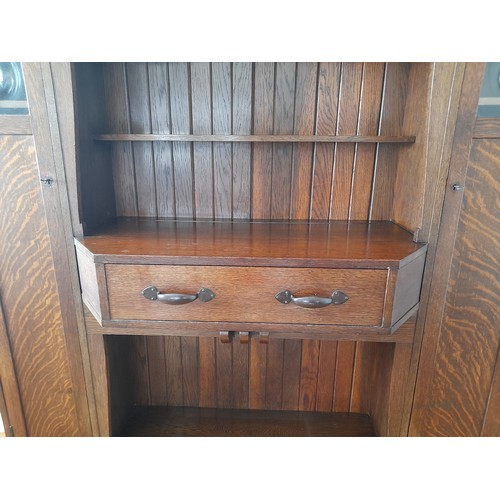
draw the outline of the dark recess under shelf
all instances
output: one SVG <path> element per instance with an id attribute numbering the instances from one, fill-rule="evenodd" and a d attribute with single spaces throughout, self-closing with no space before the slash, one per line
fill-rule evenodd
<path id="1" fill-rule="evenodd" d="M 331 413 L 227 409 L 176 407 L 134 407 L 121 431 L 114 436 L 133 437 L 323 437 L 376 437 L 369 415 L 357 413 Z"/>

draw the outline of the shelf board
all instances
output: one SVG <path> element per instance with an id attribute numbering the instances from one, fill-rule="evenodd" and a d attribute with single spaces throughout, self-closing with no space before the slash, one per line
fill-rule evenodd
<path id="1" fill-rule="evenodd" d="M 413 235 L 394 223 L 387 221 L 343 221 L 319 222 L 249 221 L 199 220 L 139 218 L 119 218 L 99 233 L 76 239 L 77 248 L 91 258 L 94 263 L 149 264 L 247 266 L 357 268 L 396 269 L 426 252 L 426 244 L 413 242 Z"/>
<path id="2" fill-rule="evenodd" d="M 305 437 L 371 437 L 376 436 L 370 417 L 366 414 L 354 413 L 323 413 L 284 411 L 219 409 L 178 407 L 134 407 L 121 432 L 116 436 L 137 437 Z"/>
<path id="3" fill-rule="evenodd" d="M 181 135 L 167 134 L 100 134 L 94 136 L 94 139 L 100 141 L 135 141 L 144 142 L 151 141 L 184 142 L 241 142 L 274 143 L 278 142 L 285 143 L 393 143 L 414 143 L 416 138 L 413 136 L 359 136 L 355 135 L 345 136 L 321 135 L 197 135 L 185 134 Z"/>

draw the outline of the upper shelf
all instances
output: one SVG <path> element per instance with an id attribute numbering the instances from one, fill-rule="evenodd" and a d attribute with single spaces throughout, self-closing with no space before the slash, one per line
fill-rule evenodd
<path id="1" fill-rule="evenodd" d="M 94 140 L 105 141 L 140 141 L 144 142 L 149 141 L 186 142 L 243 142 L 274 143 L 278 142 L 283 143 L 391 143 L 414 143 L 416 138 L 413 136 L 362 136 L 354 135 L 344 136 L 322 135 L 200 135 L 184 134 L 180 135 L 168 134 L 100 134 L 94 136 Z"/>

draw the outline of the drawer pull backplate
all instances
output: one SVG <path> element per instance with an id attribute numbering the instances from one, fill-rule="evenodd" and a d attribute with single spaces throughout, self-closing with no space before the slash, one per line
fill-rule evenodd
<path id="1" fill-rule="evenodd" d="M 330 305 L 340 305 L 347 301 L 349 297 L 344 292 L 337 290 L 333 291 L 329 297 L 309 296 L 299 297 L 295 297 L 290 290 L 286 290 L 278 292 L 275 297 L 278 301 L 284 304 L 293 303 L 301 307 L 308 308 L 321 308 Z"/>
<path id="2" fill-rule="evenodd" d="M 216 294 L 207 288 L 201 288 L 198 293 L 194 294 L 174 293 L 160 293 L 157 287 L 153 286 L 149 286 L 142 291 L 142 295 L 149 300 L 158 300 L 166 304 L 173 305 L 180 305 L 192 302 L 198 299 L 202 302 L 208 302 L 214 298 Z"/>

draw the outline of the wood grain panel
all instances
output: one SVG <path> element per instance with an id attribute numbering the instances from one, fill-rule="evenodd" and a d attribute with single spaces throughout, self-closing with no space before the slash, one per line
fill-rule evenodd
<path id="1" fill-rule="evenodd" d="M 459 66 L 455 63 L 430 64 L 418 63 L 411 66 L 403 132 L 411 132 L 421 138 L 410 148 L 401 148 L 398 160 L 398 169 L 394 193 L 393 220 L 412 231 L 423 229 L 422 236 L 425 240 L 432 220 L 430 215 L 437 190 L 441 189 L 446 177 L 447 170 L 443 167 L 448 164 L 444 159 L 450 154 L 451 138 L 454 131 L 458 100 L 457 86 L 455 84 Z"/>
<path id="2" fill-rule="evenodd" d="M 183 404 L 186 406 L 197 406 L 199 402 L 199 373 L 198 362 L 199 358 L 198 345 L 198 339 L 195 337 L 181 337 L 182 367 L 183 399 Z"/>
<path id="3" fill-rule="evenodd" d="M 109 436 L 112 433 L 111 424 L 112 411 L 110 403 L 110 380 L 108 377 L 108 368 L 109 364 L 104 335 L 95 335 L 88 339 L 88 343 L 91 365 L 92 379 L 94 390 L 94 394 L 96 401 L 98 424 L 99 429 L 97 435 L 103 437 Z"/>
<path id="4" fill-rule="evenodd" d="M 293 146 L 289 144 L 279 144 L 273 144 L 273 163 L 271 177 L 272 188 L 271 193 L 271 218 L 276 219 L 288 219 L 290 211 L 290 196 Z M 294 106 L 296 63 L 277 63 L 275 71 L 274 108 L 274 121 L 273 128 L 274 134 L 293 134 L 294 122 Z"/>
<path id="5" fill-rule="evenodd" d="M 245 409 L 249 407 L 249 367 L 250 353 L 249 344 L 242 344 L 237 337 L 232 344 L 233 361 L 232 359 L 233 369 L 232 380 L 233 402 L 232 407 Z"/>
<path id="6" fill-rule="evenodd" d="M 350 197 L 349 220 L 367 220 L 369 216 L 374 165 L 377 146 L 370 144 L 357 144 Z M 364 63 L 363 68 L 362 84 L 357 133 L 361 135 L 378 135 L 382 91 L 385 67 L 380 63 Z"/>
<path id="7" fill-rule="evenodd" d="M 126 70 L 130 112 L 130 133 L 151 133 L 151 119 L 148 72 L 146 63 L 126 63 Z M 153 152 L 151 143 L 133 143 L 132 148 L 135 168 L 138 211 L 138 216 L 157 216 L 156 197 L 156 186 L 155 171 L 153 163 Z"/>
<path id="8" fill-rule="evenodd" d="M 218 339 L 207 337 L 199 337 L 199 401 L 200 407 L 217 407 L 217 384 L 215 358 L 215 343 Z"/>
<path id="9" fill-rule="evenodd" d="M 167 405 L 167 392 L 166 383 L 167 379 L 166 372 L 165 347 L 165 342 L 163 337 L 147 337 L 146 342 L 148 357 L 149 386 L 150 388 L 150 403 L 153 405 Z"/>
<path id="10" fill-rule="evenodd" d="M 337 63 L 321 63 L 319 68 L 317 118 L 316 131 L 317 135 L 336 135 L 338 126 L 338 106 L 341 75 L 341 65 Z M 314 172 L 312 182 L 311 207 L 311 219 L 329 219 L 330 199 L 333 175 L 335 144 L 317 144 L 314 153 Z"/>
<path id="11" fill-rule="evenodd" d="M 249 399 L 249 409 L 265 409 L 266 399 L 266 380 L 267 354 L 268 344 L 260 343 L 258 336 L 253 335 L 250 340 L 250 379 L 249 384 L 250 388 Z"/>
<path id="12" fill-rule="evenodd" d="M 359 63 L 342 63 L 342 78 L 340 92 L 339 113 L 337 131 L 338 135 L 348 135 L 357 133 L 363 65 Z M 330 210 L 330 219 L 337 220 L 343 220 L 348 219 L 351 188 L 354 164 L 355 144 L 337 144 L 334 171 L 334 177 L 331 195 Z"/>
<path id="13" fill-rule="evenodd" d="M 500 339 L 498 327 L 500 319 L 500 263 L 497 249 L 500 235 L 500 209 L 498 193 L 500 189 L 500 140 L 473 140 L 467 174 L 466 186 L 457 234 L 443 320 L 439 338 L 425 414 L 419 432 L 426 435 L 473 436 L 480 435 L 491 386 Z"/>
<path id="14" fill-rule="evenodd" d="M 384 75 L 384 63 L 215 63 L 130 63 L 126 65 L 104 64 L 106 94 L 110 97 L 107 107 L 111 118 L 109 130 L 115 134 L 137 132 L 127 136 L 99 135 L 102 140 L 134 140 L 133 146 L 123 141 L 112 146 L 117 206 L 118 214 L 152 213 L 153 207 L 159 215 L 214 217 L 299 219 L 322 218 L 346 219 L 354 199 L 354 210 L 350 218 L 366 218 L 369 202 L 369 184 L 373 176 L 375 151 L 380 147 L 372 145 L 305 143 L 301 144 L 211 143 L 210 134 L 233 134 L 235 138 L 252 135 L 272 134 L 291 137 L 295 134 L 323 139 L 332 133 L 350 141 L 363 140 L 377 132 L 382 100 L 381 86 L 385 76 L 384 106 L 387 125 L 393 123 L 388 117 L 392 108 L 400 109 L 403 100 L 405 65 L 391 64 Z M 165 140 L 175 134 L 197 134 L 195 143 L 157 143 L 135 144 L 148 139 L 148 132 L 154 132 L 156 138 Z M 397 145 L 385 146 L 384 150 L 390 157 Z M 379 184 L 385 183 L 385 175 L 377 175 Z M 381 170 L 391 171 L 383 162 Z"/>
<path id="15" fill-rule="evenodd" d="M 252 103 L 253 91 L 252 87 L 253 71 L 251 63 L 234 63 L 232 71 L 232 93 L 233 97 L 232 108 L 232 134 L 250 134 L 252 130 Z M 251 169 L 251 144 L 234 144 L 232 147 L 232 154 L 233 174 L 232 182 L 233 186 L 232 199 L 232 216 L 236 218 L 250 218 L 251 214 L 251 180 L 252 176 Z"/>
<path id="16" fill-rule="evenodd" d="M 283 387 L 284 381 L 283 374 L 284 352 L 284 340 L 275 339 L 271 339 L 268 346 L 267 353 L 266 389 L 266 408 L 270 409 L 281 408 L 283 399 Z"/>
<path id="17" fill-rule="evenodd" d="M 394 187 L 397 171 L 397 163 L 400 147 L 396 145 L 379 144 L 377 151 L 373 178 L 370 214 L 370 220 L 387 220 L 391 217 L 394 194 Z M 404 113 L 410 64 L 387 63 L 384 78 L 384 83 L 380 121 L 380 134 L 400 134 L 403 128 Z"/>
<path id="18" fill-rule="evenodd" d="M 337 342 L 325 341 L 320 342 L 319 364 L 318 379 L 316 401 L 316 411 L 323 411 L 327 412 L 332 411 L 333 405 L 333 396 L 335 377 L 335 373 L 337 350 Z"/>
<path id="19" fill-rule="evenodd" d="M 189 94 L 189 66 L 185 63 L 169 63 L 169 82 L 171 115 L 172 133 L 191 133 L 191 110 Z M 173 143 L 172 148 L 174 176 L 176 216 L 187 217 L 191 217 L 194 215 L 193 204 L 193 179 L 191 150 L 192 146 L 188 143 Z"/>
<path id="20" fill-rule="evenodd" d="M 151 121 L 151 132 L 158 134 L 169 134 L 172 130 L 170 108 L 170 101 L 168 65 L 164 63 L 148 63 L 149 96 Z M 168 143 L 153 143 L 154 174 L 156 198 L 156 215 L 162 217 L 175 216 L 175 202 L 172 145 Z M 151 193 L 146 193 L 147 198 L 151 198 Z"/>
<path id="21" fill-rule="evenodd" d="M 0 218 L 0 291 L 7 329 L 17 374 L 19 387 L 23 404 L 28 436 L 74 436 L 80 433 L 64 339 L 61 312 L 56 286 L 47 226 L 44 217 L 34 145 L 31 137 L 15 137 L 2 136 L 0 140 L 0 212 L 9 216 Z M 26 293 L 27 286 L 38 293 Z"/>
<path id="22" fill-rule="evenodd" d="M 130 367 L 132 380 L 136 383 L 131 387 L 133 388 L 132 397 L 135 405 L 143 405 L 148 404 L 151 399 L 151 391 L 150 376 L 147 337 L 131 337 L 127 339 L 129 346 L 129 360 L 128 364 Z M 158 383 L 159 381 L 154 382 Z"/>
<path id="23" fill-rule="evenodd" d="M 306 411 L 313 411 L 315 407 L 317 386 L 318 382 L 319 355 L 320 349 L 320 342 L 316 340 L 304 340 L 302 343 L 302 353 L 300 383 L 299 410 Z"/>
<path id="24" fill-rule="evenodd" d="M 298 135 L 312 135 L 315 130 L 317 104 L 316 103 L 318 64 L 314 63 L 297 63 L 295 91 L 295 112 L 294 133 Z M 314 148 L 314 144 L 296 144 L 294 147 L 290 215 L 290 219 L 308 219 L 310 212 L 311 189 Z"/>
<path id="25" fill-rule="evenodd" d="M 299 406 L 300 388 L 300 378 L 302 351 L 302 341 L 298 340 L 285 340 L 284 344 L 283 365 L 283 379 L 285 382 L 283 385 L 283 393 L 282 406 L 283 410 L 298 410 Z"/>
<path id="26" fill-rule="evenodd" d="M 3 421 L 5 429 L 9 432 L 8 426 L 12 426 L 14 435 L 21 437 L 27 436 L 26 428 L 20 394 L 8 336 L 2 306 L 0 302 L 0 389 L 3 405 L 0 409 L 2 413 L 0 417 Z"/>
<path id="27" fill-rule="evenodd" d="M 241 344 L 236 333 L 231 343 L 221 343 L 218 338 L 202 337 L 188 337 L 193 349 L 186 351 L 186 337 L 165 337 L 165 343 L 169 342 L 166 355 L 154 350 L 148 349 L 146 370 L 149 378 L 144 377 L 143 359 L 137 355 L 137 345 L 123 337 L 119 342 L 125 345 L 139 367 L 128 366 L 127 375 L 131 377 L 130 390 L 135 394 L 148 394 L 148 383 L 151 388 L 150 400 L 142 404 L 157 405 L 152 389 L 157 385 L 167 389 L 169 406 L 214 407 L 227 408 L 333 412 L 340 408 L 353 412 L 374 412 L 374 422 L 382 435 L 398 435 L 401 421 L 402 388 L 404 381 L 398 369 L 391 371 L 394 347 L 391 343 L 384 346 L 360 343 L 357 348 L 354 342 L 290 340 L 270 338 L 269 343 L 260 343 L 258 333 L 250 333 L 250 344 Z M 411 345 L 403 345 L 405 352 L 411 352 Z M 403 372 L 407 369 L 398 361 L 397 365 Z M 146 337 L 149 348 L 153 337 Z M 196 341 L 201 347 L 195 352 Z"/>
<path id="28" fill-rule="evenodd" d="M 165 351 L 166 371 L 167 379 L 166 383 L 167 391 L 167 400 L 169 406 L 183 406 L 183 393 L 182 368 L 181 337 L 165 337 Z"/>
<path id="29" fill-rule="evenodd" d="M 107 264 L 106 269 L 111 319 L 118 320 L 208 321 L 223 322 L 325 324 L 381 326 L 384 305 L 387 270 L 296 269 L 255 267 L 199 266 L 165 266 L 119 265 Z M 292 303 L 283 304 L 274 298 L 279 291 L 290 289 L 298 298 L 315 294 L 327 297 L 332 291 L 332 282 L 350 298 L 341 305 L 319 308 L 303 308 Z M 174 307 L 157 300 L 152 301 L 140 296 L 141 291 L 152 283 L 163 293 L 196 293 L 202 286 L 215 292 L 215 298 L 208 302 L 197 301 Z M 262 308 L 249 307 L 248 304 L 262 304 Z M 240 291 L 236 296 L 234 292 L 239 287 Z"/>
<path id="30" fill-rule="evenodd" d="M 356 349 L 356 342 L 338 342 L 334 389 L 333 404 L 333 411 L 349 411 L 350 406 L 352 382 L 354 374 L 354 364 Z"/>
<path id="31" fill-rule="evenodd" d="M 212 93 L 213 103 L 213 133 L 218 134 L 232 133 L 232 68 L 230 63 L 212 63 L 212 85 L 213 89 Z M 232 145 L 224 143 L 213 144 L 214 170 L 214 209 L 215 217 L 223 217 L 230 218 L 232 215 L 232 207 L 233 189 L 232 178 L 233 176 Z"/>
<path id="32" fill-rule="evenodd" d="M 500 437 L 500 351 L 498 352 L 495 370 L 490 390 L 490 392 L 482 427 L 481 436 L 492 437 Z"/>
<path id="33" fill-rule="evenodd" d="M 211 143 L 197 143 L 193 145 L 193 153 L 194 183 L 195 213 L 197 217 L 214 217 L 214 211 L 213 204 L 214 200 L 213 161 L 213 149 Z M 210 63 L 191 63 L 191 88 L 192 110 L 193 134 L 212 134 L 212 100 L 211 77 L 211 68 Z"/>
<path id="34" fill-rule="evenodd" d="M 216 361 L 217 393 L 217 407 L 224 408 L 232 408 L 233 396 L 232 386 L 233 370 L 232 343 L 224 343 L 220 342 L 216 342 Z"/>
<path id="35" fill-rule="evenodd" d="M 112 144 L 111 158 L 113 174 L 116 209 L 117 215 L 128 216 L 134 216 L 138 214 L 135 180 L 135 168 L 133 158 L 132 144 L 127 143 Z M 104 66 L 103 70 L 107 125 L 109 129 L 125 133 L 130 133 L 130 118 L 125 64 L 121 63 L 112 63 Z"/>
<path id="36" fill-rule="evenodd" d="M 254 114 L 253 121 L 254 125 L 253 134 L 269 134 L 273 133 L 274 98 L 274 65 L 271 63 L 256 63 L 254 71 Z M 252 182 L 253 186 L 252 199 L 252 217 L 256 219 L 269 219 L 271 212 L 271 184 L 268 173 L 272 171 L 273 157 L 273 149 L 272 144 L 255 144 L 253 151 L 253 169 Z"/>

